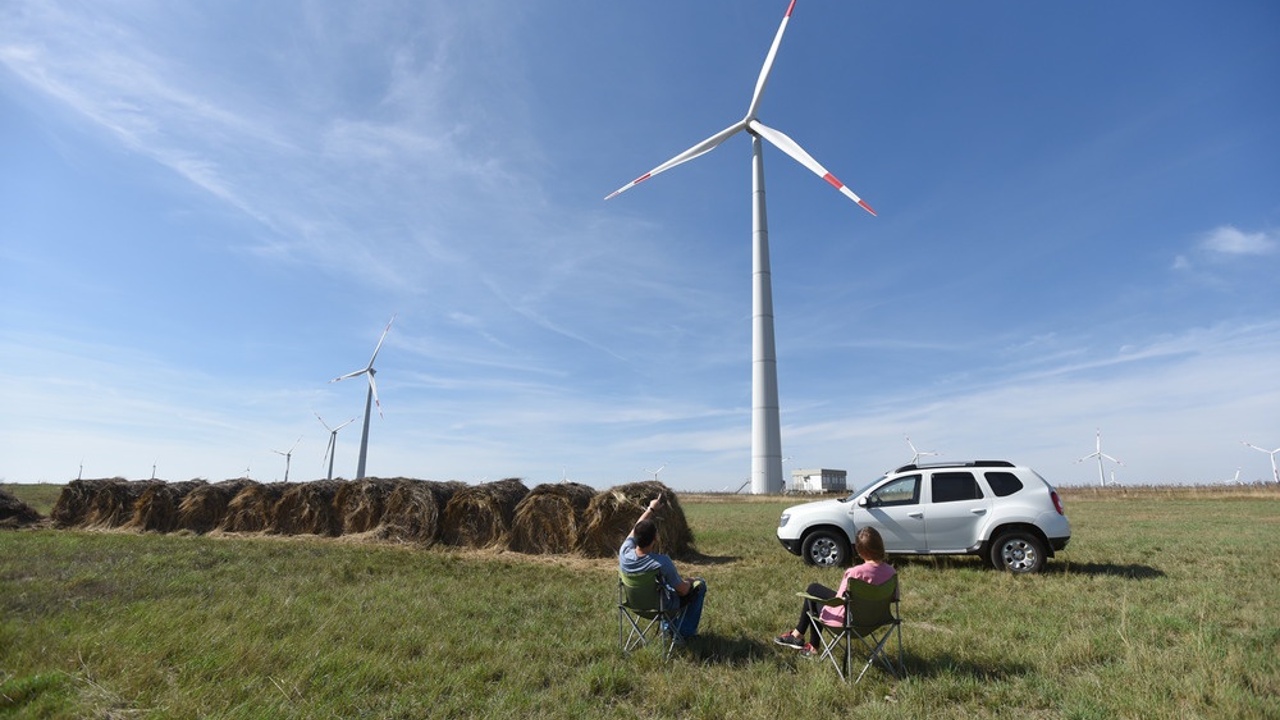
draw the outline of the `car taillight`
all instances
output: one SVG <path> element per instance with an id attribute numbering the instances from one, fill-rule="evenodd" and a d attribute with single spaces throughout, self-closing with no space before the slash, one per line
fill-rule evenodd
<path id="1" fill-rule="evenodd" d="M 1063 504 L 1057 492 L 1055 491 L 1051 491 L 1051 497 L 1056 510 L 1060 515 L 1065 515 L 1064 508 Z"/>

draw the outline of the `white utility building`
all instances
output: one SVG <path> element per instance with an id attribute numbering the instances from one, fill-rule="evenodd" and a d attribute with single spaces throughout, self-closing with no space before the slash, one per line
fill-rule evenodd
<path id="1" fill-rule="evenodd" d="M 793 492 L 817 493 L 840 492 L 846 491 L 847 472 L 843 470 L 827 469 L 797 469 L 792 471 L 792 477 L 791 488 Z"/>

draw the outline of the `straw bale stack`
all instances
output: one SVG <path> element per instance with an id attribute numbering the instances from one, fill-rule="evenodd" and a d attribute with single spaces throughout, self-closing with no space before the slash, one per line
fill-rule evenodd
<path id="1" fill-rule="evenodd" d="M 395 488 L 398 482 L 394 479 L 368 478 L 344 483 L 338 490 L 333 502 L 334 509 L 339 521 L 341 534 L 346 535 L 364 533 L 374 529 L 381 524 L 387 497 Z"/>
<path id="2" fill-rule="evenodd" d="M 431 545 L 439 540 L 441 532 L 441 520 L 444 509 L 457 491 L 466 486 L 458 482 L 436 482 L 407 479 L 397 479 L 385 502 L 381 523 L 375 530 L 375 535 L 380 539 L 419 543 L 425 545 Z"/>
<path id="3" fill-rule="evenodd" d="M 592 487 L 577 483 L 564 482 L 538 485 L 517 505 L 513 519 L 508 548 L 515 551 L 530 554 L 565 554 L 573 552 L 577 548 L 585 511 L 596 493 Z"/>
<path id="4" fill-rule="evenodd" d="M 246 478 L 226 480 L 212 484 L 206 484 L 192 489 L 179 503 L 175 530 L 186 530 L 199 534 L 208 533 L 218 528 L 223 522 L 227 514 L 229 503 L 241 489 L 252 482 Z"/>
<path id="5" fill-rule="evenodd" d="M 28 526 L 40 522 L 43 518 L 37 511 L 11 494 L 0 488 L 0 528 L 16 528 Z"/>
<path id="6" fill-rule="evenodd" d="M 132 519 L 135 502 L 149 489 L 164 482 L 157 480 L 129 481 L 116 479 L 99 485 L 90 501 L 83 525 L 90 528 L 106 529 L 122 527 Z"/>
<path id="7" fill-rule="evenodd" d="M 226 532 L 262 532 L 271 527 L 274 518 L 273 509 L 284 493 L 288 486 L 284 483 L 263 484 L 250 480 L 234 495 L 228 504 L 226 513 L 219 529 Z"/>
<path id="8" fill-rule="evenodd" d="M 64 487 L 51 511 L 51 519 L 56 528 L 72 528 L 84 525 L 94 498 L 102 486 L 115 482 L 126 482 L 123 478 L 79 479 L 72 481 Z"/>
<path id="9" fill-rule="evenodd" d="M 163 533 L 173 532 L 177 528 L 178 510 L 183 498 L 195 488 L 207 485 L 202 479 L 176 483 L 158 483 L 146 488 L 134 503 L 132 515 L 124 527 L 141 531 L 151 531 Z"/>
<path id="10" fill-rule="evenodd" d="M 441 540 L 447 544 L 465 547 L 482 548 L 505 544 L 509 535 L 516 507 L 529 491 L 519 478 L 509 478 L 503 480 L 464 488 L 455 493 L 445 508 L 441 531 Z"/>
<path id="11" fill-rule="evenodd" d="M 601 492 L 594 497 L 585 512 L 585 531 L 580 535 L 579 551 L 590 557 L 613 557 L 653 497 L 662 495 L 664 505 L 652 516 L 657 524 L 658 534 L 656 546 L 657 551 L 676 558 L 688 556 L 693 549 L 694 538 L 674 491 L 658 481 L 647 481 L 622 485 Z"/>
<path id="12" fill-rule="evenodd" d="M 334 509 L 334 501 L 339 489 L 348 481 L 338 480 L 319 480 L 305 483 L 290 483 L 273 508 L 273 521 L 267 531 L 284 535 L 312 534 L 323 536 L 337 536 L 341 530 L 341 521 Z"/>

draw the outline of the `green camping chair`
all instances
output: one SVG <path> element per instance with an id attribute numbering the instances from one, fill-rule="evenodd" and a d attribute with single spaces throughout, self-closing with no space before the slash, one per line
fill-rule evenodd
<path id="1" fill-rule="evenodd" d="M 827 625 L 814 613 L 809 614 L 810 621 L 818 628 L 821 642 L 821 654 L 819 660 L 829 659 L 843 680 L 848 680 L 855 651 L 860 657 L 865 653 L 866 660 L 854 683 L 859 682 L 872 664 L 878 662 L 897 680 L 906 676 L 902 658 L 901 624 L 898 595 L 898 579 L 896 575 L 883 584 L 874 585 L 855 579 L 849 580 L 844 597 L 824 599 L 804 593 L 796 594 L 829 607 L 845 606 L 845 625 Z M 888 653 L 891 638 L 896 640 L 896 659 Z"/>
<path id="2" fill-rule="evenodd" d="M 619 572 L 619 598 L 618 603 L 620 644 L 624 655 L 656 639 L 664 649 L 664 657 L 669 658 L 677 645 L 685 643 L 679 629 L 684 610 L 678 606 L 671 608 L 667 607 L 660 572 L 656 569 L 642 573 L 630 574 Z"/>

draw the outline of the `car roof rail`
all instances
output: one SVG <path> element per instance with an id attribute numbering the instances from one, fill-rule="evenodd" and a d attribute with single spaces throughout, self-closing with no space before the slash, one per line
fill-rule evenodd
<path id="1" fill-rule="evenodd" d="M 975 460 L 973 461 L 960 461 L 925 463 L 913 463 L 901 466 L 892 471 L 894 474 L 914 470 L 937 469 L 964 467 L 1017 467 L 1013 462 L 1001 460 Z"/>

